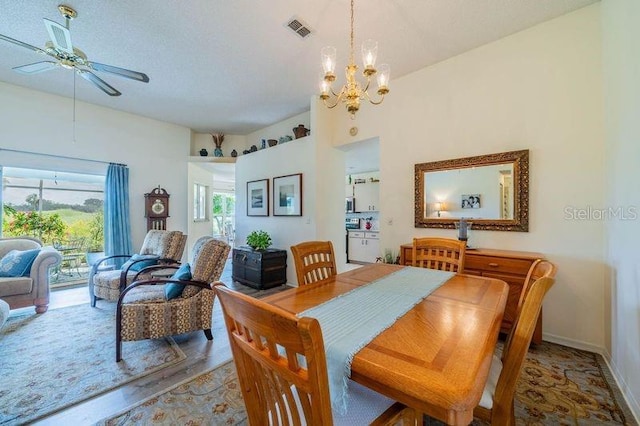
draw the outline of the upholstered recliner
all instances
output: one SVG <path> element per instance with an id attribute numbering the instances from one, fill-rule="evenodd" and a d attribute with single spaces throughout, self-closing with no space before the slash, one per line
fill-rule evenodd
<path id="1" fill-rule="evenodd" d="M 172 265 L 180 262 L 186 242 L 187 236 L 179 231 L 150 230 L 146 236 L 139 254 L 141 258 L 131 261 L 133 254 L 124 254 L 108 256 L 97 261 L 93 266 L 90 272 L 88 281 L 91 301 L 91 306 L 95 307 L 97 298 L 112 301 L 117 301 L 120 294 L 125 287 L 132 282 L 137 273 L 136 266 L 154 257 L 160 264 Z M 124 259 L 128 260 L 120 270 L 107 266 L 114 259 Z"/>
<path id="2" fill-rule="evenodd" d="M 212 283 L 220 278 L 230 249 L 228 244 L 210 237 L 201 237 L 194 245 L 192 253 L 193 258 L 189 266 L 191 279 L 156 278 L 136 281 L 125 288 L 118 300 L 116 314 L 116 362 L 121 360 L 122 341 L 153 339 L 200 330 L 203 330 L 208 340 L 212 340 L 211 328 L 214 297 L 214 292 L 211 287 Z M 166 286 L 184 285 L 182 293 L 169 298 L 171 289 Z M 182 265 L 181 270 L 188 265 Z"/>
<path id="3" fill-rule="evenodd" d="M 10 277 L 0 277 L 0 298 L 7 302 L 12 310 L 29 306 L 35 306 L 36 313 L 45 313 L 48 308 L 50 292 L 49 281 L 49 269 L 59 265 L 62 259 L 61 254 L 51 247 L 42 247 L 42 243 L 36 239 L 28 237 L 19 237 L 17 238 L 0 238 L 0 260 L 12 250 L 22 251 L 36 249 L 41 249 L 31 266 L 28 276 Z"/>

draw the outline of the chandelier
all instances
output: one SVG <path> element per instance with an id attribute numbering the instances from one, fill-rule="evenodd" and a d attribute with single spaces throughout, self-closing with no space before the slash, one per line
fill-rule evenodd
<path id="1" fill-rule="evenodd" d="M 342 101 L 346 103 L 346 107 L 352 118 L 355 118 L 355 113 L 359 110 L 361 100 L 366 100 L 375 105 L 381 104 L 384 99 L 384 95 L 388 93 L 390 68 L 388 64 L 380 64 L 379 69 L 374 68 L 377 54 L 377 42 L 369 39 L 362 44 L 363 74 L 366 80 L 364 86 L 356 79 L 356 72 L 358 68 L 355 64 L 354 55 L 354 0 L 351 0 L 351 9 L 350 56 L 350 61 L 346 69 L 346 84 L 342 86 L 339 93 L 335 93 L 331 85 L 335 81 L 336 49 L 330 46 L 324 47 L 321 51 L 322 64 L 324 73 L 321 83 L 321 91 L 320 98 L 328 108 L 333 108 Z M 378 92 L 379 100 L 372 100 L 368 92 L 372 76 L 377 74 Z"/>

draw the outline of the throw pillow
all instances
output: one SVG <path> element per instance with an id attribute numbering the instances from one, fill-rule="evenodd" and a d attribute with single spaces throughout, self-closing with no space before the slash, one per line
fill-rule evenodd
<path id="1" fill-rule="evenodd" d="M 165 285 L 165 295 L 168 301 L 169 300 L 180 297 L 185 287 L 185 284 L 173 283 L 169 283 Z M 176 280 L 187 281 L 191 280 L 192 276 L 189 263 L 185 263 L 176 271 L 170 279 Z"/>
<path id="2" fill-rule="evenodd" d="M 23 251 L 15 250 L 9 251 L 0 261 L 0 277 L 26 277 L 30 275 L 31 268 L 41 249 L 32 249 Z"/>
<path id="3" fill-rule="evenodd" d="M 124 263 L 121 269 L 124 270 L 130 266 L 129 271 L 133 271 L 137 272 L 149 266 L 157 265 L 158 261 L 158 257 L 154 255 L 146 255 L 134 254 L 128 261 Z"/>

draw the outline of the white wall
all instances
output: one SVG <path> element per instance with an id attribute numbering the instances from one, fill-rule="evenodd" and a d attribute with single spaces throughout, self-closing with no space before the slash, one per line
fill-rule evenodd
<path id="1" fill-rule="evenodd" d="M 565 207 L 602 206 L 604 201 L 604 164 L 600 4 L 595 4 L 392 81 L 389 94 L 381 106 L 364 106 L 355 119 L 351 121 L 343 107 L 331 111 L 335 121 L 332 140 L 339 145 L 353 141 L 347 130 L 353 126 L 359 127 L 358 140 L 380 136 L 381 247 L 397 247 L 416 236 L 437 235 L 455 237 L 455 230 L 414 229 L 414 164 L 419 163 L 530 148 L 530 233 L 483 231 L 474 232 L 475 246 L 541 252 L 559 266 L 556 284 L 547 297 L 544 306 L 543 329 L 547 338 L 566 339 L 583 346 L 598 349 L 605 345 L 603 296 L 605 269 L 603 261 L 604 227 L 600 221 L 565 220 Z"/>
<path id="2" fill-rule="evenodd" d="M 170 194 L 170 217 L 168 221 L 168 228 L 187 232 L 187 157 L 189 153 L 190 129 L 77 101 L 75 140 L 74 142 L 72 121 L 73 101 L 70 99 L 0 83 L 0 148 L 21 150 L 128 164 L 130 171 L 129 179 L 130 189 L 130 207 L 133 247 L 139 249 L 146 233 L 146 220 L 144 216 L 144 194 L 161 184 Z M 60 167 L 71 167 L 70 163 L 51 158 L 39 157 L 37 161 L 39 166 L 56 170 Z M 8 156 L 0 150 L 0 165 L 8 160 Z"/>
<path id="3" fill-rule="evenodd" d="M 246 245 L 246 235 L 255 230 L 264 230 L 270 234 L 273 242 L 271 248 L 288 249 L 287 266 L 287 282 L 296 284 L 295 271 L 289 247 L 302 241 L 316 239 L 316 228 L 310 224 L 315 213 L 316 199 L 314 193 L 316 177 L 316 171 L 314 151 L 316 143 L 313 137 L 308 137 L 238 157 L 236 164 L 236 246 Z M 302 173 L 302 216 L 273 216 L 273 177 Z M 269 216 L 263 217 L 247 216 L 247 197 L 246 188 L 247 182 L 262 179 L 269 179 Z"/>
<path id="4" fill-rule="evenodd" d="M 640 107 L 640 27 L 640 2 L 629 0 L 606 0 L 602 2 L 603 15 L 602 20 L 604 32 L 603 42 L 604 50 L 606 135 L 608 184 L 606 206 L 611 207 L 635 208 L 640 214 L 640 201 L 638 161 L 640 157 L 640 123 L 637 118 Z M 638 248 L 638 237 L 640 233 L 640 218 L 635 216 L 634 220 L 611 219 L 606 222 L 608 234 L 608 272 L 611 284 L 605 295 L 607 316 L 606 329 L 611 340 L 610 352 L 612 365 L 620 384 L 637 416 L 640 416 L 640 329 L 640 252 Z"/>

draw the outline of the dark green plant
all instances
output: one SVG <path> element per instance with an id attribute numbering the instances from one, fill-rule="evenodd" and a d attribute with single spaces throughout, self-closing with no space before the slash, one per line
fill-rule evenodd
<path id="1" fill-rule="evenodd" d="M 272 243 L 271 236 L 265 231 L 260 230 L 256 231 L 253 231 L 247 236 L 246 243 L 255 250 L 263 250 L 268 248 Z"/>

